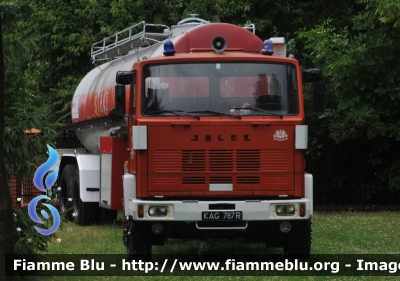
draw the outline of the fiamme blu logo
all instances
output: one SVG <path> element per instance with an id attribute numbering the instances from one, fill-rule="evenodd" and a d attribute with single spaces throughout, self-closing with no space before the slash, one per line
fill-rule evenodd
<path id="1" fill-rule="evenodd" d="M 44 192 L 51 188 L 57 179 L 58 171 L 58 167 L 48 174 L 44 180 L 44 178 L 47 172 L 49 172 L 53 166 L 57 163 L 59 156 L 58 154 L 51 146 L 47 145 L 49 152 L 49 156 L 47 161 L 40 166 L 39 166 L 34 175 L 33 182 L 35 187 L 41 191 Z M 49 235 L 55 232 L 59 228 L 60 224 L 60 217 L 59 213 L 55 207 L 50 204 L 42 203 L 51 213 L 53 220 L 53 225 L 48 229 L 44 229 L 34 226 L 39 233 L 43 235 Z M 28 206 L 28 213 L 31 219 L 35 222 L 39 224 L 45 224 L 39 217 L 36 211 L 38 202 L 43 199 L 50 200 L 49 196 L 43 195 L 39 195 L 30 202 Z M 48 212 L 44 210 L 41 210 L 41 215 L 46 219 L 50 219 Z M 43 184 L 44 181 L 45 187 Z"/>

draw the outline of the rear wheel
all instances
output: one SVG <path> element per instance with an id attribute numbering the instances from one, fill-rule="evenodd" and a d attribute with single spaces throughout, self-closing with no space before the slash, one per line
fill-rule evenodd
<path id="1" fill-rule="evenodd" d="M 62 172 L 60 179 L 60 185 L 61 189 L 60 194 L 60 211 L 63 216 L 69 220 L 73 219 L 72 218 L 72 210 L 73 204 L 72 206 L 73 192 L 73 185 L 72 183 L 75 172 L 77 169 L 77 165 L 71 164 L 67 164 L 69 165 L 66 165 Z"/>
<path id="2" fill-rule="evenodd" d="M 86 225 L 91 224 L 96 222 L 97 213 L 98 209 L 98 202 L 82 202 L 80 195 L 79 175 L 79 171 L 77 168 L 72 179 L 73 193 L 73 211 L 72 216 L 75 223 L 79 225 Z"/>

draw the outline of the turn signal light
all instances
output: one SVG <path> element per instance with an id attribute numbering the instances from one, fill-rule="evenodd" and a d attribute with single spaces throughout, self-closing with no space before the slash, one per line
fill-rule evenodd
<path id="1" fill-rule="evenodd" d="M 300 213 L 300 217 L 305 217 L 306 213 L 306 204 L 302 203 L 301 202 L 300 206 L 299 210 L 300 209 L 299 215 Z"/>
<path id="2" fill-rule="evenodd" d="M 138 205 L 138 210 L 137 215 L 138 213 L 138 218 L 143 218 L 144 216 L 144 206 L 142 205 Z"/>

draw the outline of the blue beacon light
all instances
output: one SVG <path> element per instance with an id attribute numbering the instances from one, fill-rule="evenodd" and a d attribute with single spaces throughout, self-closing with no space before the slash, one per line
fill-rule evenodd
<path id="1" fill-rule="evenodd" d="M 163 54 L 166 56 L 173 56 L 175 53 L 173 42 L 171 40 L 167 40 L 164 44 L 164 50 Z"/>
<path id="2" fill-rule="evenodd" d="M 270 40 L 265 40 L 263 44 L 263 49 L 262 47 L 261 53 L 264 55 L 272 55 L 274 53 L 273 46 L 273 42 Z"/>

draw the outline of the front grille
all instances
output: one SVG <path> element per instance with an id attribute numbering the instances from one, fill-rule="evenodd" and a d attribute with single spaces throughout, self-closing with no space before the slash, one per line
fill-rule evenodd
<path id="1" fill-rule="evenodd" d="M 198 176 L 200 177 L 192 176 L 194 177 L 189 176 L 186 176 L 182 177 L 182 184 L 204 184 L 206 183 L 206 179 L 205 176 Z"/>
<path id="2" fill-rule="evenodd" d="M 213 150 L 209 151 L 209 170 L 212 171 L 232 171 L 233 169 L 233 151 L 229 150 L 222 151 L 220 150 Z"/>
<path id="3" fill-rule="evenodd" d="M 237 171 L 259 171 L 260 169 L 260 151 L 258 150 L 247 151 L 245 150 L 238 150 L 236 156 L 237 154 Z"/>
<path id="4" fill-rule="evenodd" d="M 240 184 L 259 184 L 260 182 L 260 177 L 258 176 L 238 176 L 237 179 L 237 183 Z"/>
<path id="5" fill-rule="evenodd" d="M 264 150 L 186 150 L 156 151 L 154 169 L 156 182 L 160 184 L 164 179 L 166 184 L 171 184 L 175 180 L 185 185 L 203 184 L 216 183 L 214 184 L 230 183 L 241 184 L 245 185 L 252 184 L 278 183 L 285 184 L 286 176 L 277 176 L 276 173 L 285 173 L 288 169 L 288 158 L 286 150 L 266 149 Z M 264 176 L 269 173 L 273 173 L 276 176 Z"/>
<path id="6" fill-rule="evenodd" d="M 224 176 L 210 176 L 210 183 L 218 184 L 219 183 L 232 183 L 232 177 Z"/>
<path id="7" fill-rule="evenodd" d="M 193 150 L 185 150 L 181 152 L 181 167 L 176 167 L 177 170 L 181 169 L 184 172 L 198 172 L 205 171 L 206 169 L 206 152 L 203 150 L 199 151 Z M 176 155 L 176 159 L 170 159 L 173 164 L 176 160 L 178 162 L 179 153 L 177 154 Z"/>
<path id="8" fill-rule="evenodd" d="M 279 150 L 263 150 L 261 153 L 261 168 L 262 170 L 271 171 L 279 171 L 283 172 L 287 170 L 287 163 L 288 159 L 287 150 L 281 149 Z"/>

